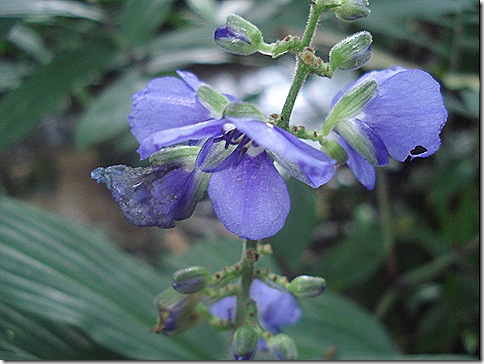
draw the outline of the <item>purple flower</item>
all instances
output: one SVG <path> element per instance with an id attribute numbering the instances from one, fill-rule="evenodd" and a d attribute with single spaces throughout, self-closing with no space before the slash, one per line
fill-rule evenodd
<path id="1" fill-rule="evenodd" d="M 253 113 L 227 113 L 223 116 L 214 115 L 208 107 L 204 106 L 197 92 L 202 84 L 192 73 L 177 71 L 181 78 L 165 77 L 153 80 L 142 90 L 133 96 L 133 107 L 129 119 L 132 132 L 141 144 L 138 151 L 143 160 L 162 148 L 181 143 L 192 143 L 199 140 L 203 143 L 196 162 L 196 169 L 211 174 L 207 192 L 212 201 L 215 212 L 228 230 L 243 238 L 258 240 L 275 234 L 282 228 L 290 208 L 290 200 L 286 185 L 273 163 L 273 158 L 294 177 L 315 188 L 329 181 L 334 174 L 334 162 L 323 153 L 303 142 L 291 134 L 267 122 Z M 227 96 L 229 104 L 225 110 L 247 104 L 237 103 L 233 97 Z"/>
<path id="2" fill-rule="evenodd" d="M 161 165 L 154 165 L 144 168 L 134 168 L 123 165 L 112 166 L 105 168 L 99 167 L 90 174 L 99 183 L 105 183 L 117 204 L 118 204 L 130 223 L 140 226 L 156 226 L 167 228 L 175 226 L 175 220 L 181 220 L 191 216 L 197 204 L 203 197 L 203 185 L 206 189 L 206 177 L 204 173 L 179 163 L 168 163 Z"/>
<path id="3" fill-rule="evenodd" d="M 256 303 L 259 317 L 259 321 L 262 327 L 266 330 L 276 334 L 281 333 L 282 327 L 296 324 L 301 318 L 302 312 L 296 298 L 289 292 L 279 287 L 275 288 L 267 285 L 260 280 L 257 279 L 253 281 L 251 288 L 251 297 Z M 216 302 L 210 306 L 210 311 L 213 315 L 222 319 L 234 321 L 236 316 L 236 296 L 228 296 Z"/>
<path id="4" fill-rule="evenodd" d="M 374 166 L 382 166 L 389 163 L 388 155 L 403 163 L 407 158 L 426 157 L 436 152 L 440 145 L 439 135 L 447 119 L 447 112 L 444 106 L 439 84 L 426 72 L 419 70 L 409 70 L 399 67 L 395 67 L 384 71 L 375 71 L 365 74 L 355 82 L 349 85 L 333 99 L 333 105 L 348 91 L 357 85 L 369 80 L 374 79 L 377 83 L 377 90 L 375 95 L 361 111 L 349 119 L 339 121 L 334 128 L 335 132 L 339 134 L 338 139 L 348 155 L 347 163 L 358 180 L 368 189 L 373 189 L 376 181 Z"/>

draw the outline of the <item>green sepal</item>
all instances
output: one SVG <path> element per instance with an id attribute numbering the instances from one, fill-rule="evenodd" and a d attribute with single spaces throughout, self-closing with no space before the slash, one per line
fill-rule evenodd
<path id="1" fill-rule="evenodd" d="M 321 150 L 328 156 L 333 159 L 342 164 L 347 162 L 348 157 L 347 153 L 344 149 L 338 142 L 324 138 L 322 138 L 321 145 Z"/>
<path id="2" fill-rule="evenodd" d="M 167 163 L 174 162 L 180 163 L 186 166 L 190 167 L 194 166 L 196 158 L 201 148 L 197 146 L 176 146 L 164 148 L 153 154 L 149 158 L 150 164 L 158 165 L 162 165 Z"/>
<path id="3" fill-rule="evenodd" d="M 222 94 L 216 91 L 208 85 L 203 84 L 199 86 L 197 92 L 197 96 L 200 103 L 210 111 L 211 116 L 215 119 L 221 119 L 225 108 L 230 102 L 229 99 Z"/>
<path id="4" fill-rule="evenodd" d="M 265 121 L 265 117 L 253 104 L 247 103 L 232 102 L 224 109 L 223 117 L 232 117 L 237 119 L 252 120 L 256 120 Z"/>
<path id="5" fill-rule="evenodd" d="M 322 135 L 327 136 L 328 134 L 339 121 L 349 119 L 359 113 L 372 99 L 376 93 L 378 85 L 376 81 L 371 79 L 359 84 L 344 94 L 333 107 L 324 124 L 322 130 Z"/>

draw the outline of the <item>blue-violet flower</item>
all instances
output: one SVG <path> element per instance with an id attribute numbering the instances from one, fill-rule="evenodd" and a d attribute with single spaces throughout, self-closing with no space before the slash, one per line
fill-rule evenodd
<path id="1" fill-rule="evenodd" d="M 133 105 L 129 120 L 132 132 L 141 144 L 138 151 L 142 159 L 149 157 L 163 148 L 182 143 L 200 141 L 202 145 L 196 161 L 195 171 L 209 174 L 208 195 L 212 201 L 216 214 L 228 230 L 243 238 L 257 240 L 274 235 L 282 228 L 290 208 L 290 199 L 285 182 L 273 164 L 274 159 L 294 177 L 315 188 L 329 181 L 334 175 L 334 161 L 317 149 L 310 146 L 288 132 L 267 122 L 255 113 L 234 112 L 214 113 L 200 98 L 197 92 L 202 84 L 194 74 L 178 71 L 180 78 L 164 77 L 150 81 L 145 88 L 133 96 Z M 173 195 L 175 199 L 184 198 L 183 189 L 190 191 L 199 189 L 198 178 L 190 177 L 192 172 L 186 171 L 181 193 Z M 193 207 L 193 201 L 184 203 L 174 220 L 188 217 L 193 209 L 188 210 L 185 206 Z M 238 110 L 238 106 L 247 104 L 240 103 L 233 97 L 227 95 L 227 109 Z M 175 189 L 166 178 L 163 183 L 168 190 Z M 154 210 L 151 219 L 156 220 L 156 215 Z"/>
<path id="2" fill-rule="evenodd" d="M 259 279 L 255 279 L 251 286 L 250 295 L 256 304 L 259 317 L 259 322 L 264 329 L 278 335 L 284 326 L 288 326 L 296 324 L 301 318 L 302 312 L 297 300 L 290 292 L 280 287 L 272 287 L 266 284 Z M 234 321 L 236 317 L 236 296 L 228 296 L 214 303 L 210 306 L 210 311 L 213 315 L 222 319 Z"/>
<path id="3" fill-rule="evenodd" d="M 348 156 L 347 164 L 360 182 L 368 189 L 373 189 L 376 179 L 374 166 L 382 166 L 389 163 L 388 155 L 403 163 L 407 158 L 426 157 L 436 152 L 440 145 L 439 135 L 447 119 L 447 113 L 440 90 L 440 85 L 427 73 L 421 70 L 408 70 L 401 67 L 394 67 L 387 70 L 369 72 L 353 83 L 349 84 L 344 90 L 336 95 L 332 102 L 332 107 L 347 92 L 366 81 L 374 79 L 377 83 L 377 91 L 371 100 L 355 115 L 345 120 L 338 121 L 333 129 L 338 134 L 338 141 L 346 151 Z M 359 148 L 363 143 L 365 151 Z"/>

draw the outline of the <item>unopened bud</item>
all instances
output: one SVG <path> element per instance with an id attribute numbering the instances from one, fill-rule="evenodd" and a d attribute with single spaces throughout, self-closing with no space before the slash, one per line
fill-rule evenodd
<path id="1" fill-rule="evenodd" d="M 195 293 L 201 290 L 206 287 L 209 278 L 209 274 L 207 270 L 203 267 L 197 266 L 179 270 L 174 273 L 173 278 L 173 282 L 172 287 L 178 292 L 184 294 L 190 294 Z"/>
<path id="2" fill-rule="evenodd" d="M 298 355 L 296 343 L 292 338 L 287 335 L 283 334 L 279 334 L 274 336 L 269 339 L 267 343 L 269 348 L 271 349 L 278 360 L 297 360 Z"/>
<path id="3" fill-rule="evenodd" d="M 153 328 L 153 331 L 157 333 L 162 333 L 169 336 L 175 332 L 179 332 L 195 324 L 199 320 L 199 315 L 194 310 L 198 303 L 200 302 L 201 296 L 198 294 L 187 295 L 181 294 L 171 289 L 170 289 L 163 292 L 156 297 L 154 302 L 159 311 L 158 322 Z"/>
<path id="4" fill-rule="evenodd" d="M 372 56 L 371 49 L 372 37 L 370 33 L 366 31 L 361 31 L 359 32 L 347 37 L 332 47 L 329 54 L 330 64 L 333 70 L 339 69 L 344 70 L 356 70 L 365 64 Z"/>
<path id="5" fill-rule="evenodd" d="M 258 27 L 248 21 L 237 15 L 229 15 L 226 20 L 226 24 L 216 29 L 214 36 L 215 41 L 218 46 L 231 53 L 239 55 L 250 55 L 257 52 L 263 43 L 262 33 L 260 31 Z"/>
<path id="6" fill-rule="evenodd" d="M 363 18 L 368 16 L 370 12 L 368 0 L 342 0 L 341 5 L 333 9 L 337 18 L 344 21 L 353 21 L 358 19 Z"/>
<path id="7" fill-rule="evenodd" d="M 233 352 L 235 360 L 250 360 L 255 354 L 257 349 L 258 343 L 258 336 L 256 330 L 251 326 L 241 326 L 235 331 L 233 339 Z"/>
<path id="8" fill-rule="evenodd" d="M 326 286 L 325 280 L 322 278 L 303 275 L 297 277 L 290 282 L 288 286 L 288 290 L 298 297 L 305 298 L 317 297 L 323 292 Z"/>

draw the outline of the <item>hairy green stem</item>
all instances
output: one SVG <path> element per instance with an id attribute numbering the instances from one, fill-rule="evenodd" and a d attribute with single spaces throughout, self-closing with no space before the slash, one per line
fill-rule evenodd
<path id="1" fill-rule="evenodd" d="M 301 61 L 297 60 L 293 80 L 284 105 L 281 112 L 281 127 L 287 130 L 289 127 L 289 122 L 294 106 L 297 97 L 311 70 L 305 65 Z M 301 44 L 301 48 L 309 47 L 317 27 L 320 15 L 325 9 L 324 7 L 313 1 Z"/>
<path id="2" fill-rule="evenodd" d="M 242 256 L 240 263 L 241 270 L 240 279 L 240 289 L 237 297 L 236 318 L 236 327 L 242 326 L 246 320 L 251 304 L 250 289 L 254 276 L 254 269 L 258 254 L 257 251 L 257 241 L 251 240 L 245 240 L 244 242 Z"/>

